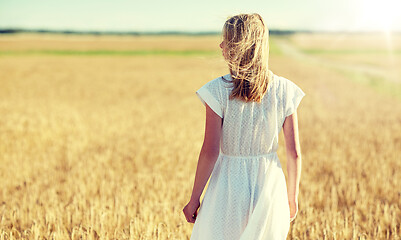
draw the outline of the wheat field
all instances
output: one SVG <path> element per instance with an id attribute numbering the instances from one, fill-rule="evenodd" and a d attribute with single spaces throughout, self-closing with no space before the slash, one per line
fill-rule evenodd
<path id="1" fill-rule="evenodd" d="M 191 194 L 196 166 L 204 134 L 205 109 L 195 94 L 196 90 L 208 81 L 229 72 L 218 49 L 220 36 L 75 36 L 17 34 L 0 36 L 0 239 L 189 239 L 193 225 L 186 222 L 182 210 Z M 272 36 L 270 62 L 272 71 L 291 80 L 301 87 L 306 94 L 298 109 L 299 127 L 303 161 L 300 188 L 298 216 L 291 224 L 288 239 L 401 239 L 401 73 L 398 67 L 401 62 L 401 36 L 395 36 L 390 48 L 382 37 L 366 35 L 295 34 L 287 36 Z M 278 154 L 286 176 L 286 157 L 282 131 Z"/>

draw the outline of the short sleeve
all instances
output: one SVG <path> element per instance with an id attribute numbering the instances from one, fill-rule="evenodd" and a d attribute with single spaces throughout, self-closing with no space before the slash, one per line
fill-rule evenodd
<path id="1" fill-rule="evenodd" d="M 199 97 L 202 103 L 206 106 L 206 104 L 219 116 L 223 119 L 224 114 L 223 107 L 222 94 L 220 85 L 218 79 L 215 79 L 211 81 L 202 86 L 201 88 L 196 91 L 197 96 Z"/>
<path id="2" fill-rule="evenodd" d="M 301 88 L 291 81 L 287 79 L 284 78 L 285 82 L 284 103 L 284 109 L 285 117 L 286 117 L 294 113 L 298 107 L 302 99 L 305 95 L 305 94 Z"/>

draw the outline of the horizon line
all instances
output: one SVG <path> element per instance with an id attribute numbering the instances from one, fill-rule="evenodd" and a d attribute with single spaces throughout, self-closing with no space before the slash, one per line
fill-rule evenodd
<path id="1" fill-rule="evenodd" d="M 65 34 L 88 35 L 132 35 L 136 36 L 143 35 L 204 35 L 220 35 L 222 31 L 188 31 L 172 30 L 150 31 L 135 31 L 93 30 L 67 30 L 69 29 L 62 30 L 48 29 L 38 28 L 34 29 L 22 28 L 0 28 L 0 35 L 5 34 L 31 33 L 46 34 Z M 274 35 L 283 35 L 299 33 L 332 33 L 365 34 L 385 33 L 383 31 L 371 30 L 348 31 L 344 30 L 298 30 L 292 29 L 288 30 L 280 29 L 269 29 L 269 34 Z M 392 31 L 391 34 L 401 34 L 401 31 Z"/>

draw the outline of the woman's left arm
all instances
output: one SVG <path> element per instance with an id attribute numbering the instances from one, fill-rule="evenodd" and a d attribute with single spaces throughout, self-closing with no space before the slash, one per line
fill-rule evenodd
<path id="1" fill-rule="evenodd" d="M 196 219 L 197 212 L 200 205 L 200 197 L 211 174 L 213 170 L 216 161 L 219 155 L 220 147 L 220 141 L 222 129 L 222 118 L 218 115 L 206 104 L 206 121 L 204 141 L 199 156 L 195 177 L 193 189 L 192 194 L 190 200 L 186 206 L 184 207 L 183 211 L 188 222 L 194 223 Z"/>

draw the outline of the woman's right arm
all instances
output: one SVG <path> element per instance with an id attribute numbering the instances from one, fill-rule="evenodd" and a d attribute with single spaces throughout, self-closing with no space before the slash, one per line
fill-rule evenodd
<path id="1" fill-rule="evenodd" d="M 294 113 L 286 117 L 283 126 L 283 131 L 285 140 L 287 160 L 287 166 L 288 180 L 287 189 L 288 197 L 290 208 L 290 213 L 291 221 L 295 218 L 298 211 L 298 202 L 299 186 L 301 174 L 301 164 L 302 166 L 301 149 L 299 139 L 298 125 L 297 112 L 295 111 Z"/>

